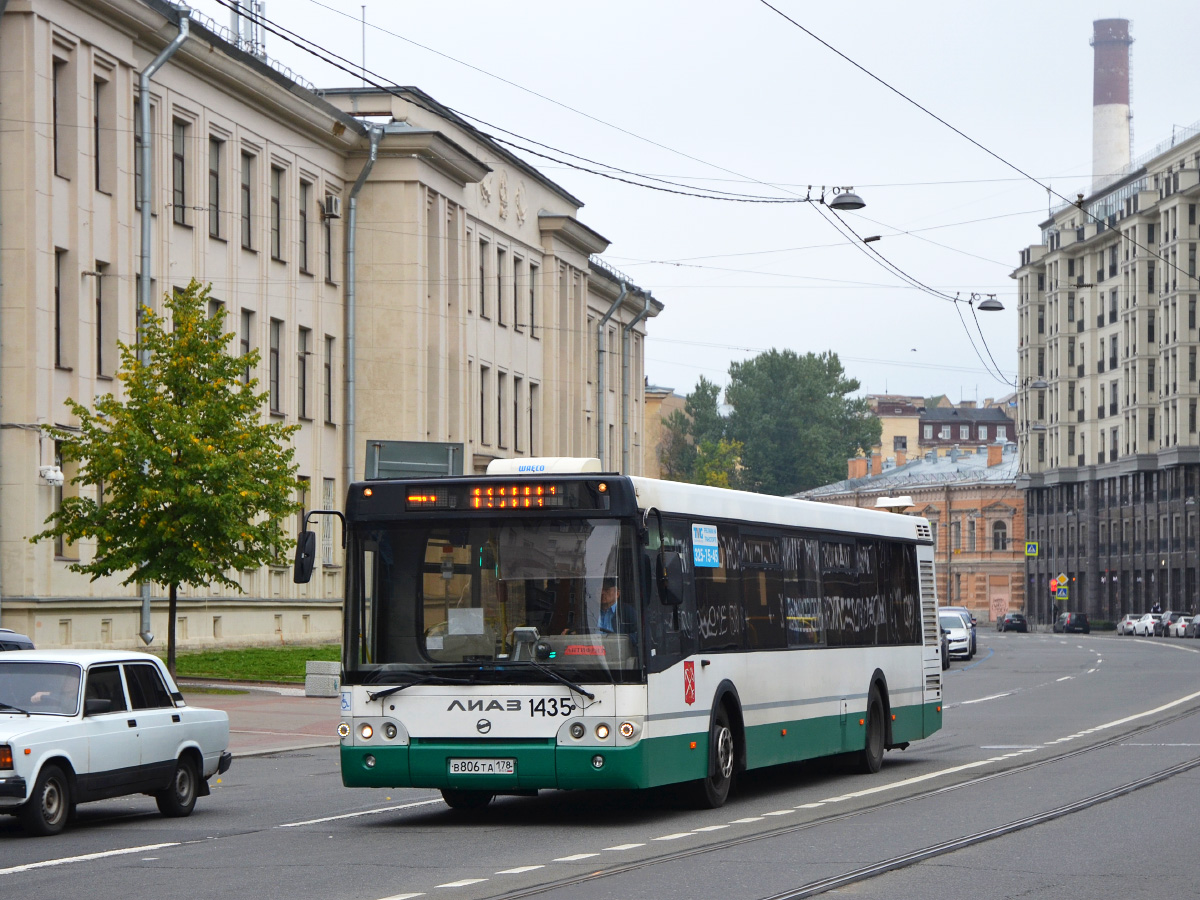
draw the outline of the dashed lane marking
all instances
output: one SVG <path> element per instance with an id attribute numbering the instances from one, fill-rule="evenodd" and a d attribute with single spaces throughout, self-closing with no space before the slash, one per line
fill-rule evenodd
<path id="1" fill-rule="evenodd" d="M 538 864 L 534 865 L 526 865 L 499 871 L 495 873 L 496 875 L 515 874 L 519 874 L 540 869 L 545 867 L 544 864 Z"/>
<path id="2" fill-rule="evenodd" d="M 1067 680 L 1071 680 L 1076 676 L 1065 676 L 1058 679 L 1057 678 L 1057 682 L 1062 682 Z"/>
<path id="3" fill-rule="evenodd" d="M 763 817 L 759 816 L 757 817 L 748 817 L 740 818 L 736 820 L 732 820 L 730 824 L 745 824 L 763 821 Z"/>
<path id="4" fill-rule="evenodd" d="M 572 862 L 595 857 L 601 855 L 596 852 L 589 852 L 587 853 L 580 853 L 554 859 L 553 862 Z"/>
<path id="5" fill-rule="evenodd" d="M 469 878 L 437 885 L 436 888 L 452 888 L 463 887 L 484 882 L 489 879 L 483 878 Z"/>
<path id="6" fill-rule="evenodd" d="M 625 851 L 645 846 L 645 843 L 628 843 L 605 848 L 605 851 Z"/>
<path id="7" fill-rule="evenodd" d="M 0 875 L 8 875 L 37 869 L 57 866 L 77 862 L 89 861 L 130 854 L 147 852 L 170 847 L 180 846 L 182 842 L 169 842 L 98 852 L 71 857 L 67 857 L 19 865 L 0 869 Z"/>
<path id="8" fill-rule="evenodd" d="M 1016 691 L 1008 691 L 1005 692 L 965 701 L 961 701 L 959 705 L 967 705 L 984 702 L 1009 696 L 1013 695 Z"/>
<path id="9" fill-rule="evenodd" d="M 695 832 L 690 831 L 688 832 L 683 832 L 666 835 L 653 838 L 652 840 L 659 841 L 668 841 L 680 839 L 685 837 L 692 836 Z"/>
<path id="10" fill-rule="evenodd" d="M 764 813 L 764 816 L 779 816 L 791 814 L 794 812 L 794 809 L 783 809 Z"/>
<path id="11" fill-rule="evenodd" d="M 441 798 L 399 805 L 356 812 L 290 823 L 282 824 L 276 827 L 285 828 L 296 827 L 364 816 L 375 815 L 400 810 L 428 805 L 443 803 Z"/>
<path id="12" fill-rule="evenodd" d="M 710 832 L 727 828 L 730 827 L 726 824 L 718 824 L 716 825 L 711 825 L 699 827 L 693 830 L 697 832 Z"/>

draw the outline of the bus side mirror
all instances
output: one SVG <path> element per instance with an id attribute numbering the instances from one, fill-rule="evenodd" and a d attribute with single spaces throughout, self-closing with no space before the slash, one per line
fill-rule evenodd
<path id="1" fill-rule="evenodd" d="M 297 537 L 293 574 L 293 582 L 299 584 L 308 583 L 311 578 L 315 562 L 316 540 L 316 535 L 314 531 L 305 530 Z"/>
<path id="2" fill-rule="evenodd" d="M 657 562 L 657 583 L 660 602 L 667 606 L 679 606 L 683 599 L 683 571 L 681 555 L 676 551 L 659 550 Z"/>

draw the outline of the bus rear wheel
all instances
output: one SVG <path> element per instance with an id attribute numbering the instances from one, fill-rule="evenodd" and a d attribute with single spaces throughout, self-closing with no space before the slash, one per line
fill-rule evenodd
<path id="1" fill-rule="evenodd" d="M 726 802 L 732 786 L 737 755 L 735 737 L 727 707 L 722 703 L 716 710 L 709 738 L 709 773 L 705 778 L 692 783 L 690 792 L 694 805 L 700 808 L 719 808 Z"/>
<path id="2" fill-rule="evenodd" d="M 857 767 L 863 774 L 873 774 L 878 772 L 882 765 L 885 746 L 885 728 L 883 703 L 877 685 L 872 685 L 868 697 L 865 725 L 866 730 L 864 748 L 858 755 Z"/>
<path id="3" fill-rule="evenodd" d="M 443 789 L 441 791 L 444 802 L 453 809 L 463 811 L 477 810 L 486 807 L 494 797 L 493 793 L 477 790 Z"/>

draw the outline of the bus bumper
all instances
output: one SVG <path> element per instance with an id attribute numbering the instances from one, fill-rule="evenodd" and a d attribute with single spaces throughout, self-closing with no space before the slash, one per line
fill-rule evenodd
<path id="1" fill-rule="evenodd" d="M 642 743 L 624 747 L 608 746 L 561 747 L 553 739 L 542 742 L 441 743 L 436 741 L 414 741 L 407 746 L 385 747 L 341 746 L 341 765 L 343 784 L 348 787 L 417 787 L 485 790 L 497 792 L 551 789 L 631 789 L 646 787 L 648 783 L 645 754 Z M 450 759 L 514 759 L 514 774 L 450 774 Z"/>

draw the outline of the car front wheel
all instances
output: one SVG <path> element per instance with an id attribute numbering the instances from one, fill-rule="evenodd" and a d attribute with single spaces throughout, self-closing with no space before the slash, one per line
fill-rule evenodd
<path id="1" fill-rule="evenodd" d="M 194 808 L 198 792 L 198 776 L 196 767 L 189 757 L 181 757 L 177 762 L 170 786 L 165 790 L 155 795 L 157 805 L 162 815 L 169 817 L 185 817 L 191 814 Z"/>
<path id="2" fill-rule="evenodd" d="M 27 802 L 20 808 L 19 816 L 23 827 L 32 834 L 46 836 L 60 833 L 65 827 L 71 812 L 70 784 L 64 772 L 57 765 L 49 764 L 42 768 Z"/>

